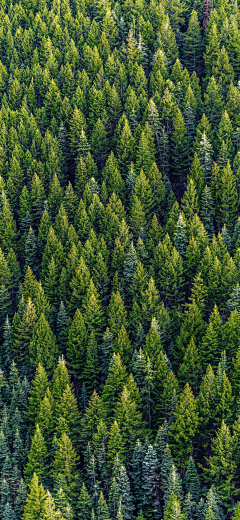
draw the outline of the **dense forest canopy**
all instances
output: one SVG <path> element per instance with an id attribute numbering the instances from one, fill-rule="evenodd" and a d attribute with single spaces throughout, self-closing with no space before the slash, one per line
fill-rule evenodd
<path id="1" fill-rule="evenodd" d="M 0 432 L 0 519 L 10 520 L 240 520 L 240 216 L 240 10 L 236 0 L 12 0 L 0 0 Z"/>

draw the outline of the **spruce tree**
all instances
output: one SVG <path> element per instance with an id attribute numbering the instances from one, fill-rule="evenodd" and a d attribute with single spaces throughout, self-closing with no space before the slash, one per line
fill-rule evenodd
<path id="1" fill-rule="evenodd" d="M 175 439 L 176 441 L 172 446 L 175 451 L 175 457 L 179 465 L 186 467 L 188 456 L 192 450 L 192 440 L 198 425 L 198 413 L 195 399 L 192 393 L 192 391 L 188 383 L 187 383 L 176 406 L 176 410 L 174 414 L 175 421 L 170 426 L 169 431 L 170 439 Z"/>
<path id="2" fill-rule="evenodd" d="M 124 268 L 123 275 L 125 280 L 127 284 L 130 284 L 134 275 L 139 261 L 137 257 L 136 251 L 134 247 L 133 242 L 131 242 L 128 254 L 127 253 L 126 259 L 124 263 Z"/>
<path id="3" fill-rule="evenodd" d="M 198 503 L 200 495 L 200 480 L 197 471 L 194 459 L 190 456 L 185 476 L 184 481 L 186 492 L 191 494 L 192 500 L 196 503 Z"/>
<path id="4" fill-rule="evenodd" d="M 110 520 L 109 512 L 108 511 L 108 507 L 106 502 L 104 498 L 104 496 L 102 492 L 100 492 L 100 494 L 97 507 L 97 519 L 100 520 Z"/>
<path id="5" fill-rule="evenodd" d="M 164 509 L 166 510 L 167 505 L 172 493 L 174 493 L 174 494 L 180 502 L 183 500 L 183 492 L 181 480 L 176 468 L 173 463 L 170 471 L 168 476 L 167 487 L 164 492 Z"/>
<path id="6" fill-rule="evenodd" d="M 85 324 L 81 312 L 77 309 L 74 316 L 68 332 L 67 351 L 67 356 L 68 364 L 70 368 L 70 372 L 79 380 L 81 379 L 83 370 L 84 362 L 86 354 L 85 350 L 86 348 L 86 343 L 87 337 Z"/>
<path id="7" fill-rule="evenodd" d="M 115 477 L 113 477 L 109 492 L 108 505 L 109 513 L 111 518 L 114 520 L 118 517 L 117 516 L 119 508 L 120 498 L 119 491 L 119 487 Z"/>
<path id="8" fill-rule="evenodd" d="M 55 454 L 52 466 L 53 466 L 52 473 L 54 481 L 60 472 L 66 480 L 67 485 L 69 489 L 69 494 L 70 498 L 74 498 L 76 496 L 75 493 L 76 483 L 78 476 L 77 466 L 79 458 L 76 453 L 68 436 L 64 432 L 62 436 L 58 442 L 58 448 Z"/>
<path id="9" fill-rule="evenodd" d="M 109 436 L 108 444 L 107 459 L 107 464 L 110 469 L 112 468 L 116 456 L 118 453 L 119 460 L 124 463 L 124 453 L 125 449 L 124 444 L 120 430 L 117 421 L 115 420 L 112 424 L 110 429 Z"/>
<path id="10" fill-rule="evenodd" d="M 47 370 L 51 372 L 55 366 L 56 358 L 58 351 L 54 334 L 51 330 L 49 325 L 43 313 L 41 315 L 37 323 L 32 336 L 32 339 L 29 345 L 30 364 L 33 366 L 37 366 L 39 362 L 45 366 Z"/>
<path id="11" fill-rule="evenodd" d="M 119 475 L 117 479 L 118 484 L 119 488 L 119 492 L 121 499 L 121 508 L 122 514 L 124 519 L 129 520 L 131 520 L 134 516 L 134 512 L 135 508 L 133 502 L 133 498 L 131 493 L 130 486 L 129 478 L 128 478 L 125 466 L 120 466 L 119 471 Z"/>
<path id="12" fill-rule="evenodd" d="M 47 475 L 47 460 L 48 456 L 46 446 L 41 432 L 39 428 L 38 423 L 36 426 L 36 430 L 33 437 L 30 450 L 28 456 L 28 461 L 27 465 L 25 469 L 25 479 L 26 483 L 30 485 L 34 473 L 38 477 L 38 481 L 40 482 L 44 481 Z"/>
<path id="13" fill-rule="evenodd" d="M 92 503 L 88 492 L 86 487 L 84 483 L 83 483 L 77 504 L 78 518 L 82 520 L 90 520 L 91 518 Z"/>
<path id="14" fill-rule="evenodd" d="M 164 512 L 164 520 L 168 520 L 172 519 L 176 520 L 177 519 L 181 520 L 185 520 L 186 516 L 182 513 L 181 512 L 181 504 L 177 497 L 175 496 L 174 492 L 172 492 L 167 504 L 166 508 Z"/>
<path id="15" fill-rule="evenodd" d="M 159 464 L 156 452 L 152 445 L 150 444 L 147 451 L 142 464 L 142 489 L 144 494 L 143 498 L 143 502 L 144 506 L 151 506 L 154 514 L 158 517 L 161 511 L 160 507 L 160 493 L 159 468 Z"/>
<path id="16" fill-rule="evenodd" d="M 36 473 L 34 473 L 30 484 L 29 494 L 27 495 L 26 504 L 24 509 L 23 518 L 25 520 L 38 520 L 42 516 L 46 514 L 46 505 L 45 500 L 46 494 L 42 485 L 39 481 Z"/>
<path id="17" fill-rule="evenodd" d="M 235 486 L 233 481 L 236 469 L 236 464 L 233 458 L 233 450 L 234 442 L 228 427 L 223 420 L 221 426 L 217 432 L 217 436 L 213 441 L 212 450 L 213 448 L 213 456 L 208 459 L 208 463 L 209 467 L 205 469 L 205 480 L 210 480 L 214 483 L 224 504 L 227 505 L 231 499 L 232 496 L 236 493 Z"/>
<path id="18" fill-rule="evenodd" d="M 31 226 L 30 228 L 26 239 L 25 246 L 25 262 L 24 271 L 26 272 L 28 265 L 32 270 L 35 275 L 36 274 L 38 273 L 37 249 L 37 243 L 34 231 Z"/>
<path id="19" fill-rule="evenodd" d="M 182 214 L 180 214 L 177 224 L 175 233 L 174 238 L 174 243 L 177 250 L 180 254 L 181 256 L 185 257 L 188 242 L 186 229 L 186 225 L 184 220 Z"/>

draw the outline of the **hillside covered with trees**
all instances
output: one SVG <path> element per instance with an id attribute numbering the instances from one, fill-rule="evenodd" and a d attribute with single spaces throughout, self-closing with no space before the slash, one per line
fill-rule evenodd
<path id="1" fill-rule="evenodd" d="M 10 520 L 240 520 L 240 71 L 240 8 L 234 0 L 66 0 L 0 0 L 0 423 L 0 519 Z"/>

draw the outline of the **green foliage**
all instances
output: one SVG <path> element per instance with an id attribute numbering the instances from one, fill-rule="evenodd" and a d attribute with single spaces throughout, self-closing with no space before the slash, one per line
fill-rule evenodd
<path id="1" fill-rule="evenodd" d="M 165 1 L 92 2 L 80 0 L 57 2 L 2 1 L 0 21 L 0 339 L 0 515 L 3 520 L 37 519 L 132 520 L 174 519 L 187 520 L 238 518 L 237 498 L 239 463 L 240 303 L 239 299 L 240 245 L 239 201 L 240 197 L 240 82 L 239 9 L 236 2 Z M 196 466 L 201 469 L 202 478 L 211 488 L 200 487 Z"/>

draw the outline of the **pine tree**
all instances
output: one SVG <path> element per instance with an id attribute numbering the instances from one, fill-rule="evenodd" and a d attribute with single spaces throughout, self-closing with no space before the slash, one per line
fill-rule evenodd
<path id="1" fill-rule="evenodd" d="M 187 493 L 183 502 L 183 512 L 187 517 L 188 518 L 192 518 L 194 514 L 196 507 L 196 505 L 192 499 L 192 497 L 191 493 Z"/>
<path id="2" fill-rule="evenodd" d="M 78 436 L 77 434 L 79 426 L 80 415 L 77 404 L 77 401 L 71 388 L 68 383 L 63 391 L 61 398 L 59 395 L 56 405 L 55 415 L 56 414 L 57 419 L 64 418 L 68 426 L 71 431 L 71 438 L 76 445 Z"/>
<path id="3" fill-rule="evenodd" d="M 199 422 L 198 431 L 201 439 L 204 439 L 204 443 L 207 445 L 212 436 L 214 432 L 214 428 L 213 423 L 214 423 L 215 411 L 213 414 L 213 410 L 216 410 L 216 405 L 217 389 L 216 378 L 213 371 L 211 365 L 208 365 L 205 376 L 203 378 L 200 386 L 200 390 L 197 402 L 198 406 L 199 416 Z"/>
<path id="4" fill-rule="evenodd" d="M 112 424 L 110 429 L 109 436 L 108 444 L 107 459 L 107 463 L 109 468 L 111 469 L 113 465 L 116 456 L 118 453 L 118 455 L 120 462 L 124 462 L 124 449 L 125 451 L 124 445 L 119 427 L 117 421 L 115 420 Z"/>
<path id="5" fill-rule="evenodd" d="M 122 363 L 121 359 L 120 354 L 116 354 L 114 353 L 110 362 L 108 371 L 108 375 L 103 391 L 102 398 L 106 409 L 109 415 L 114 410 L 120 393 L 122 392 L 124 385 L 127 381 L 126 367 Z"/>
<path id="6" fill-rule="evenodd" d="M 126 259 L 124 263 L 124 268 L 123 275 L 125 280 L 127 284 L 130 284 L 135 273 L 139 261 L 132 241 L 129 248 L 129 251 L 126 257 Z"/>
<path id="7" fill-rule="evenodd" d="M 141 437 L 143 432 L 142 414 L 138 411 L 136 401 L 132 397 L 126 386 L 124 386 L 123 390 L 120 396 L 119 400 L 116 405 L 115 412 L 115 417 L 119 426 L 122 437 L 125 447 L 126 454 L 129 458 L 130 453 L 133 449 L 137 438 Z"/>
<path id="8" fill-rule="evenodd" d="M 177 520 L 177 519 L 181 520 L 185 520 L 186 516 L 185 515 L 181 513 L 181 504 L 177 497 L 175 496 L 174 492 L 172 492 L 167 504 L 166 508 L 164 512 L 164 520 L 168 520 L 172 519 Z"/>
<path id="9" fill-rule="evenodd" d="M 236 469 L 236 464 L 233 457 L 234 442 L 228 427 L 223 420 L 221 426 L 217 432 L 217 435 L 213 442 L 212 446 L 213 456 L 208 459 L 209 468 L 205 468 L 205 479 L 213 482 L 222 499 L 224 504 L 228 504 L 232 496 L 236 493 L 235 485 L 233 481 Z"/>
<path id="10" fill-rule="evenodd" d="M 195 503 L 199 503 L 200 491 L 200 480 L 197 471 L 194 459 L 190 456 L 184 480 L 186 492 L 191 494 L 192 499 Z"/>
<path id="11" fill-rule="evenodd" d="M 7 315 L 3 328 L 3 342 L 1 346 L 0 347 L 0 367 L 7 372 L 11 363 L 13 359 L 12 345 L 11 334 L 11 329 L 9 319 Z"/>
<path id="12" fill-rule="evenodd" d="M 37 274 L 38 270 L 37 253 L 37 246 L 35 234 L 32 228 L 33 227 L 30 227 L 25 244 L 25 265 L 24 270 L 26 271 L 28 266 L 31 268 L 34 274 Z"/>
<path id="13" fill-rule="evenodd" d="M 210 176 L 212 165 L 212 147 L 205 133 L 203 133 L 202 138 L 197 149 L 197 153 L 205 176 L 206 181 L 208 181 Z"/>
<path id="14" fill-rule="evenodd" d="M 189 220 L 193 218 L 194 214 L 198 213 L 198 197 L 196 188 L 195 183 L 192 179 L 188 179 L 186 191 L 185 192 L 181 202 L 181 206 L 184 214 L 187 220 Z"/>
<path id="15" fill-rule="evenodd" d="M 146 339 L 146 346 L 143 353 L 151 359 L 153 365 L 155 365 L 156 361 L 158 358 L 160 351 L 164 351 L 161 343 L 160 334 L 160 330 L 159 325 L 156 319 L 154 317 L 151 322 L 151 325 L 148 333 Z"/>
<path id="16" fill-rule="evenodd" d="M 155 440 L 154 445 L 158 458 L 159 461 L 162 461 L 164 451 L 167 445 L 168 441 L 168 427 L 166 419 L 163 424 L 159 426 L 157 434 Z"/>
<path id="17" fill-rule="evenodd" d="M 39 428 L 38 423 L 36 426 L 36 430 L 33 437 L 29 454 L 28 455 L 28 461 L 27 465 L 25 469 L 25 479 L 29 486 L 34 473 L 38 478 L 39 482 L 44 481 L 47 475 L 47 470 L 46 465 L 48 456 L 46 446 L 41 432 Z"/>
<path id="18" fill-rule="evenodd" d="M 83 483 L 77 504 L 78 518 L 82 520 L 90 520 L 91 518 L 92 503 L 88 492 L 86 487 L 84 483 Z"/>
<path id="19" fill-rule="evenodd" d="M 16 520 L 15 512 L 13 510 L 10 504 L 8 503 L 7 503 L 3 513 L 2 518 L 4 520 Z"/>
<path id="20" fill-rule="evenodd" d="M 97 519 L 100 520 L 110 520 L 107 503 L 106 502 L 104 498 L 104 496 L 102 492 L 100 492 L 97 509 Z"/>
<path id="21" fill-rule="evenodd" d="M 59 307 L 59 311 L 57 316 L 57 320 L 56 327 L 58 343 L 63 353 L 65 353 L 65 348 L 66 342 L 68 335 L 68 315 L 63 302 L 61 302 Z"/>
<path id="22" fill-rule="evenodd" d="M 99 373 L 98 367 L 99 363 L 98 358 L 98 354 L 97 343 L 96 338 L 94 332 L 91 332 L 89 338 L 86 349 L 86 356 L 85 365 L 83 369 L 83 375 L 88 393 L 92 393 L 93 390 L 98 387 L 98 371 Z"/>
<path id="23" fill-rule="evenodd" d="M 69 489 L 69 494 L 70 498 L 75 497 L 75 493 L 76 483 L 78 476 L 77 466 L 79 458 L 76 453 L 68 436 L 64 432 L 62 436 L 58 442 L 58 448 L 55 455 L 53 462 L 53 466 L 52 475 L 54 480 L 60 472 L 66 480 L 67 485 Z"/>
<path id="24" fill-rule="evenodd" d="M 182 215 L 181 213 L 180 215 L 177 223 L 176 230 L 174 237 L 174 243 L 177 250 L 181 255 L 181 256 L 185 257 L 188 242 L 186 229 L 186 225 Z"/>
<path id="25" fill-rule="evenodd" d="M 182 393 L 181 393 L 179 401 L 176 406 L 176 410 L 174 414 L 175 422 L 170 425 L 169 432 L 170 438 L 175 440 L 175 444 L 171 444 L 175 452 L 175 457 L 178 464 L 184 467 L 186 466 L 188 456 L 192 450 L 192 439 L 195 435 L 198 424 L 198 413 L 195 399 L 188 383 L 187 383 Z"/>
<path id="26" fill-rule="evenodd" d="M 202 368 L 198 351 L 196 348 L 193 338 L 192 338 L 189 345 L 186 350 L 184 355 L 182 364 L 180 366 L 178 372 L 178 380 L 184 384 L 188 382 L 190 383 L 192 388 L 195 394 L 199 384 L 199 380 L 202 372 Z"/>
<path id="27" fill-rule="evenodd" d="M 114 520 L 117 518 L 117 514 L 118 514 L 120 500 L 119 491 L 119 487 L 115 477 L 113 477 L 109 492 L 108 505 L 109 513 L 111 518 Z"/>
<path id="28" fill-rule="evenodd" d="M 135 501 L 138 505 L 142 507 L 143 505 L 142 482 L 142 465 L 144 458 L 145 452 L 142 444 L 139 439 L 136 442 L 133 453 L 131 461 L 131 465 L 130 474 L 132 481 Z"/>
<path id="29" fill-rule="evenodd" d="M 32 381 L 31 385 L 29 398 L 27 415 L 29 420 L 33 423 L 35 423 L 38 412 L 42 399 L 43 399 L 48 386 L 48 378 L 45 370 L 41 364 L 39 363 L 36 369 L 35 377 Z"/>
<path id="30" fill-rule="evenodd" d="M 206 185 L 202 193 L 200 205 L 200 213 L 202 221 L 207 232 L 211 235 L 213 234 L 214 230 L 213 220 L 214 216 L 214 210 L 212 197 L 211 193 L 211 189 Z"/>
<path id="31" fill-rule="evenodd" d="M 231 230 L 233 229 L 236 222 L 237 215 L 237 211 L 238 199 L 237 195 L 235 178 L 231 169 L 229 162 L 226 167 L 221 173 L 221 188 L 219 185 L 219 194 L 216 202 L 219 202 L 217 218 L 219 229 L 225 224 Z"/>
<path id="32" fill-rule="evenodd" d="M 68 334 L 67 349 L 67 356 L 68 364 L 70 368 L 70 373 L 72 373 L 77 379 L 81 379 L 83 370 L 86 353 L 86 345 L 87 337 L 85 324 L 81 312 L 77 309 L 74 316 L 73 320 L 69 328 Z"/>
<path id="33" fill-rule="evenodd" d="M 201 194 L 204 187 L 204 181 L 205 181 L 204 177 L 204 173 L 201 166 L 197 153 L 195 152 L 193 161 L 191 165 L 190 172 L 190 177 L 194 182 L 196 187 L 198 198 Z"/>
<path id="34" fill-rule="evenodd" d="M 106 418 L 106 412 L 102 402 L 96 391 L 94 391 L 89 401 L 84 415 L 81 421 L 81 429 L 80 427 L 81 435 L 81 442 L 86 448 L 87 442 L 91 441 L 93 433 L 97 431 L 97 426 L 102 418 L 103 422 Z"/>
<path id="35" fill-rule="evenodd" d="M 224 517 L 223 516 L 223 510 L 222 508 L 223 504 L 221 499 L 214 486 L 212 485 L 208 492 L 206 496 L 206 501 L 202 511 L 203 515 L 206 517 L 209 511 L 209 507 L 211 512 L 210 519 L 212 514 L 213 518 L 217 518 L 219 520 Z"/>
<path id="36" fill-rule="evenodd" d="M 107 375 L 107 371 L 109 363 L 110 357 L 112 354 L 114 347 L 113 340 L 113 336 L 108 327 L 103 335 L 103 341 L 100 348 L 101 369 L 102 374 L 102 378 L 104 381 Z"/>
<path id="37" fill-rule="evenodd" d="M 31 480 L 29 494 L 27 495 L 26 504 L 24 509 L 23 520 L 38 520 L 42 516 L 46 514 L 46 506 L 45 499 L 46 495 L 43 487 L 41 483 L 39 484 L 38 478 L 35 472 Z"/>
<path id="38" fill-rule="evenodd" d="M 201 58 L 201 50 L 202 45 L 201 40 L 200 25 L 198 19 L 198 13 L 193 8 L 188 24 L 188 28 L 185 34 L 184 45 L 184 62 L 190 73 L 196 70 L 198 76 L 202 69 Z"/>
<path id="39" fill-rule="evenodd" d="M 57 347 L 55 337 L 51 330 L 49 325 L 44 315 L 42 313 L 40 317 L 36 324 L 29 347 L 30 362 L 32 366 L 37 366 L 39 362 L 43 364 L 50 373 L 53 370 L 55 363 L 58 350 Z"/>
<path id="40" fill-rule="evenodd" d="M 164 492 L 164 509 L 166 510 L 167 505 L 172 493 L 174 493 L 174 494 L 180 502 L 183 500 L 183 494 L 182 483 L 180 477 L 174 464 L 173 464 L 171 468 L 168 476 L 167 487 Z"/>
<path id="41" fill-rule="evenodd" d="M 144 494 L 143 501 L 144 505 L 146 506 L 150 505 L 155 515 L 158 516 L 161 510 L 160 507 L 160 493 L 159 470 L 159 464 L 156 452 L 152 445 L 150 444 L 142 464 L 142 489 Z"/>
<path id="42" fill-rule="evenodd" d="M 187 136 L 187 129 L 184 120 L 183 116 L 180 109 L 176 109 L 176 114 L 173 121 L 172 146 L 172 174 L 175 176 L 179 176 L 183 177 L 186 172 L 187 166 L 188 145 Z M 178 159 L 180 155 L 182 159 L 181 166 Z"/>
<path id="43" fill-rule="evenodd" d="M 129 478 L 128 478 L 125 466 L 120 466 L 119 471 L 119 475 L 117 479 L 118 484 L 119 488 L 119 492 L 121 499 L 121 510 L 123 517 L 123 519 L 129 520 L 133 519 L 135 507 L 134 507 L 132 494 L 131 494 Z"/>
<path id="44" fill-rule="evenodd" d="M 13 349 L 15 353 L 15 358 L 22 373 L 26 373 L 29 365 L 29 348 L 35 328 L 36 320 L 37 317 L 35 307 L 32 302 L 30 297 L 24 306 L 23 314 L 22 315 L 22 320 L 17 312 L 13 319 L 11 332 L 12 338 Z"/>
<path id="45" fill-rule="evenodd" d="M 114 337 L 115 338 L 118 334 L 121 329 L 121 328 L 123 324 L 126 328 L 127 319 L 126 321 L 127 316 L 127 312 L 125 308 L 124 303 L 121 296 L 119 291 L 115 292 L 117 293 L 112 292 L 110 301 L 108 309 L 108 323 L 110 330 Z"/>

